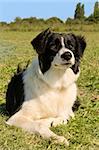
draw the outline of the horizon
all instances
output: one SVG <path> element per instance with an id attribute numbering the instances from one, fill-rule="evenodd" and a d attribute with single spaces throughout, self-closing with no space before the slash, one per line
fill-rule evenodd
<path id="1" fill-rule="evenodd" d="M 1 0 L 0 3 L 0 22 L 5 22 L 9 23 L 13 21 L 16 17 L 25 18 L 35 17 L 39 19 L 39 18 L 48 19 L 52 17 L 57 17 L 64 21 L 69 17 L 72 18 L 74 17 L 74 13 L 76 8 L 77 3 L 79 2 L 83 4 L 84 4 L 85 8 L 85 16 L 87 17 L 92 14 L 94 9 L 94 5 L 97 0 L 66 0 L 48 0 L 47 2 L 44 0 L 21 0 L 21 3 L 20 0 Z"/>

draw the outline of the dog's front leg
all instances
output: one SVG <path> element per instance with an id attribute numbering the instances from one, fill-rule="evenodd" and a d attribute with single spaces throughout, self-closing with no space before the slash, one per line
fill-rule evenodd
<path id="1" fill-rule="evenodd" d="M 53 139 L 55 143 L 61 144 L 62 143 L 67 144 L 65 145 L 69 145 L 68 141 L 64 138 L 66 137 L 60 136 L 59 136 L 50 130 L 49 128 L 53 119 L 53 118 L 42 119 L 38 120 L 32 120 L 24 116 L 19 112 L 17 113 L 10 118 L 6 123 L 9 125 L 13 125 L 21 128 L 24 129 L 24 130 L 29 132 L 32 133 L 40 134 L 44 139 Z"/>
<path id="2" fill-rule="evenodd" d="M 37 133 L 39 133 L 42 137 L 46 139 L 50 139 L 54 140 L 55 143 L 59 144 L 63 143 L 68 146 L 69 144 L 67 140 L 64 136 L 59 136 L 53 132 L 49 129 L 53 121 L 54 120 L 57 118 L 48 118 L 46 119 L 41 119 L 37 121 L 39 124 L 40 125 L 37 131 Z"/>

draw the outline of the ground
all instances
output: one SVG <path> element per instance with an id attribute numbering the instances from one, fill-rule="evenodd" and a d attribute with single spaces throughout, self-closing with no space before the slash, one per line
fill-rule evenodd
<path id="1" fill-rule="evenodd" d="M 17 64 L 22 62 L 23 66 L 24 66 L 27 61 L 32 59 L 35 55 L 36 54 L 31 45 L 30 42 L 37 33 L 35 32 L 26 32 L 6 31 L 2 31 L 4 32 L 0 32 L 0 150 L 56 150 L 98 150 L 99 148 L 99 94 L 98 96 L 99 90 L 99 32 L 94 32 L 96 31 L 90 32 L 73 32 L 76 34 L 80 34 L 85 36 L 87 43 L 87 47 L 85 51 L 84 56 L 81 63 L 81 74 L 79 79 L 77 83 L 78 85 L 78 99 L 80 100 L 81 104 L 80 108 L 79 109 L 75 114 L 75 118 L 70 120 L 67 125 L 61 125 L 57 127 L 51 129 L 57 134 L 65 136 L 68 140 L 70 144 L 69 148 L 64 145 L 57 145 L 52 141 L 45 140 L 40 137 L 36 135 L 30 135 L 29 133 L 25 132 L 18 128 L 14 127 L 10 127 L 5 124 L 5 121 L 10 117 L 6 114 L 5 105 L 5 94 L 7 87 L 7 85 L 11 77 L 16 70 Z"/>

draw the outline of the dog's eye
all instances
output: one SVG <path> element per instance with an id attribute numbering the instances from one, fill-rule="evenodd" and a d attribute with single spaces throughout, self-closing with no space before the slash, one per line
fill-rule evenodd
<path id="1" fill-rule="evenodd" d="M 51 56 L 55 56 L 57 52 L 56 52 L 55 48 L 54 50 L 52 49 L 50 49 L 50 54 Z"/>
<path id="2" fill-rule="evenodd" d="M 55 56 L 50 56 L 50 60 L 53 61 L 54 57 Z"/>
<path id="3" fill-rule="evenodd" d="M 55 51 L 56 50 L 56 46 L 54 45 L 49 48 L 53 51 Z"/>
<path id="4" fill-rule="evenodd" d="M 51 46 L 50 50 L 53 55 L 54 53 L 54 56 L 57 52 L 58 51 L 56 46 Z"/>
<path id="5" fill-rule="evenodd" d="M 68 40 L 67 43 L 70 49 L 74 47 L 73 46 L 71 42 L 71 41 Z"/>
<path id="6" fill-rule="evenodd" d="M 73 45 L 71 44 L 69 46 L 71 50 L 73 47 Z"/>
<path id="7" fill-rule="evenodd" d="M 74 48 L 73 44 L 71 43 L 68 45 L 69 49 L 73 50 Z"/>

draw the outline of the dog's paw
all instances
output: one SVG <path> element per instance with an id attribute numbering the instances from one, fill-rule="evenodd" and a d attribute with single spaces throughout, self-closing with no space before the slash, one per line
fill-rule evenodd
<path id="1" fill-rule="evenodd" d="M 60 117 L 56 118 L 52 121 L 51 126 L 56 127 L 57 125 L 66 124 L 67 124 L 67 119 L 64 117 Z"/>
<path id="2" fill-rule="evenodd" d="M 54 140 L 54 143 L 59 144 L 66 144 L 64 145 L 69 146 L 69 142 L 67 140 L 64 136 L 56 136 Z"/>

